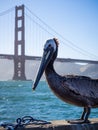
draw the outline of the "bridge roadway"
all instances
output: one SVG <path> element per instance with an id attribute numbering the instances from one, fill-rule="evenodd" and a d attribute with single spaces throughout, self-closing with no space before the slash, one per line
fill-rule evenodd
<path id="1" fill-rule="evenodd" d="M 57 58 L 57 60 L 55 61 L 62 62 L 66 62 L 79 63 L 87 63 L 94 64 L 98 64 L 98 61 L 88 60 L 77 59 L 65 58 Z M 13 60 L 15 57 L 18 58 L 14 55 L 12 55 L 8 54 L 10 55 L 6 54 L 0 54 L 0 59 L 4 59 Z M 28 56 L 26 55 L 24 56 L 25 60 L 36 60 L 40 61 L 41 59 L 41 57 L 37 56 Z"/>

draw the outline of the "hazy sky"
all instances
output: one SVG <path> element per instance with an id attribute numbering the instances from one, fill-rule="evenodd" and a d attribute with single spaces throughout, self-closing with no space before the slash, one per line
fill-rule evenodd
<path id="1" fill-rule="evenodd" d="M 85 59 L 98 60 L 98 0 L 0 0 L 0 13 L 1 13 L 6 10 L 19 5 L 23 4 L 32 12 L 39 18 L 57 32 L 57 33 L 54 35 L 60 39 L 59 52 L 59 57 L 70 58 L 76 58 Z M 3 49 L 4 48 L 5 49 L 5 53 L 13 53 L 10 46 L 13 46 L 14 42 L 14 38 L 13 39 L 13 43 L 7 44 L 3 43 L 2 44 L 3 40 L 0 40 L 1 41 L 2 41 L 0 44 L 3 48 L 2 48 L 0 47 L 0 53 L 2 53 Z M 0 37 L 6 39 L 8 39 L 4 37 L 8 36 L 9 37 L 9 41 L 7 40 L 8 43 L 12 38 L 8 35 L 14 36 L 14 31 L 10 31 L 13 32 L 13 35 L 10 34 L 4 35 L 2 33 L 5 27 L 5 31 L 7 27 L 6 28 L 5 26 L 8 21 L 6 20 L 0 27 Z M 35 51 L 35 49 L 33 50 L 33 42 L 31 46 L 29 43 L 26 43 L 26 47 L 29 46 L 26 52 L 29 56 L 30 53 Z M 42 55 L 42 49 L 43 51 L 42 45 L 41 47 L 39 42 L 38 48 L 40 48 L 40 49 L 36 51 L 39 51 L 38 55 Z M 0 20 L 0 21 L 4 21 L 2 19 L 7 16 L 3 15 L 5 16 L 0 16 Z M 31 38 L 31 29 L 29 33 L 28 31 L 28 34 Z M 43 32 L 39 31 L 39 35 L 41 36 Z M 32 19 L 33 16 L 32 16 L 29 11 L 29 15 Z M 34 25 L 27 25 L 28 28 Z M 7 30 L 12 27 L 9 26 Z M 53 39 L 53 36 L 49 37 Z M 59 34 L 60 35 L 56 35 L 58 32 Z M 12 22 L 14 23 L 13 19 Z M 41 40 L 37 41 L 40 42 Z"/>

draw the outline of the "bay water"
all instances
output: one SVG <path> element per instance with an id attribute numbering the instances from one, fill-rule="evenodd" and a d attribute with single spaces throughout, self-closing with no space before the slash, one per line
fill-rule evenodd
<path id="1" fill-rule="evenodd" d="M 40 81 L 38 86 L 34 92 L 32 90 L 32 86 L 33 82 L 31 81 L 0 81 L 0 122 L 15 122 L 17 118 L 21 118 L 25 116 L 31 116 L 36 119 L 47 120 L 45 121 L 58 120 L 64 120 L 80 118 L 81 114 L 82 114 L 83 108 L 74 106 L 66 103 L 62 101 L 53 94 L 45 81 Z M 90 118 L 97 118 L 98 116 L 98 109 L 92 109 L 91 112 Z"/>

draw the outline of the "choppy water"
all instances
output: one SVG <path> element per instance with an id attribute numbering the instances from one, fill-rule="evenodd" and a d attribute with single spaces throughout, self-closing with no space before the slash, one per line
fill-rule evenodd
<path id="1" fill-rule="evenodd" d="M 0 122 L 2 121 L 15 122 L 16 119 L 20 117 L 20 118 L 24 116 L 31 116 L 37 119 L 41 119 L 49 121 L 50 120 L 68 119 L 72 119 L 79 118 L 82 112 L 82 108 L 72 106 L 63 102 L 54 95 L 48 87 L 46 82 L 40 82 L 35 92 L 32 91 L 32 82 L 28 81 L 20 82 L 22 81 L 15 82 L 17 81 L 9 81 L 3 82 L 4 81 L 0 82 Z M 94 117 L 98 117 L 98 109 L 92 109 L 91 118 Z"/>

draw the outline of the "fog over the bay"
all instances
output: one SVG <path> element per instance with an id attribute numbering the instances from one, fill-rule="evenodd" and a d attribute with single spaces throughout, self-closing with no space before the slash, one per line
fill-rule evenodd
<path id="1" fill-rule="evenodd" d="M 61 75 L 71 74 L 76 75 L 81 75 L 88 76 L 94 78 L 98 78 L 98 65 L 96 64 L 97 65 L 91 64 L 80 64 L 65 62 L 61 63 L 63 62 L 55 62 L 54 67 L 57 73 L 59 73 Z M 0 81 L 11 80 L 13 76 L 14 72 L 14 64 L 13 60 L 1 59 L 0 60 Z M 40 61 L 36 61 L 32 60 L 33 61 L 29 60 L 26 60 L 25 65 L 25 70 L 26 78 L 32 80 L 34 80 L 35 77 L 39 66 L 40 65 Z M 45 80 L 45 76 L 44 75 L 41 79 L 41 80 Z"/>

